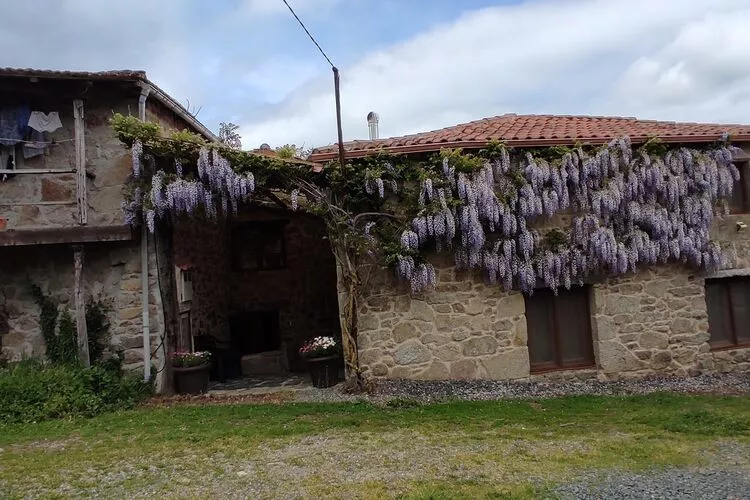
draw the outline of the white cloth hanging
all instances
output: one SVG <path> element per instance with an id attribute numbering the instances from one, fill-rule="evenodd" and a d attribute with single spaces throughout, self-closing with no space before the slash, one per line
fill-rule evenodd
<path id="1" fill-rule="evenodd" d="M 40 111 L 32 111 L 29 120 L 28 126 L 40 132 L 53 132 L 62 127 L 58 112 L 45 113 Z"/>

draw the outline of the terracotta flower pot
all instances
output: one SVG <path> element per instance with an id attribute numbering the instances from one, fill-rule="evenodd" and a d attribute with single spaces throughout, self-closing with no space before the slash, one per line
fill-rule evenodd
<path id="1" fill-rule="evenodd" d="M 179 394 L 197 394 L 206 393 L 209 379 L 210 365 L 208 362 L 201 365 L 188 367 L 174 367 L 173 370 L 175 387 L 175 391 Z"/>
<path id="2" fill-rule="evenodd" d="M 308 366 L 308 371 L 310 375 L 313 386 L 319 388 L 327 388 L 333 386 L 340 382 L 339 373 L 339 356 L 330 356 L 315 358 L 310 358 L 307 360 Z"/>
<path id="3" fill-rule="evenodd" d="M 6 229 L 7 227 L 7 219 L 3 217 L 0 217 L 0 231 L 2 231 Z"/>

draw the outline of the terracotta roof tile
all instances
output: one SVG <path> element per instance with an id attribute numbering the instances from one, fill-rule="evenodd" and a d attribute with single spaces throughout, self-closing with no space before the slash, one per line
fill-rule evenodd
<path id="1" fill-rule="evenodd" d="M 383 150 L 396 153 L 411 153 L 435 151 L 445 147 L 479 148 L 492 140 L 502 141 L 511 146 L 523 146 L 527 147 L 568 144 L 579 142 L 595 144 L 605 143 L 614 138 L 627 135 L 636 143 L 652 137 L 658 137 L 667 142 L 710 142 L 719 139 L 724 133 L 728 133 L 738 140 L 750 141 L 750 125 L 731 125 L 642 120 L 630 117 L 566 116 L 544 115 L 524 115 L 506 114 L 432 131 L 399 137 L 373 140 L 357 140 L 343 143 L 348 157 L 361 157 Z M 338 152 L 338 144 L 315 149 L 310 157 L 311 161 L 323 161 L 335 158 Z"/>

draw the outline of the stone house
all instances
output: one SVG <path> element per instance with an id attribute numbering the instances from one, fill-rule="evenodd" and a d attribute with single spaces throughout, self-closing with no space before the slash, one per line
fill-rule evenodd
<path id="1" fill-rule="evenodd" d="M 79 318 L 83 318 L 86 298 L 100 296 L 112 300 L 111 324 L 112 343 L 123 350 L 126 368 L 143 369 L 148 377 L 151 365 L 161 369 L 165 354 L 159 349 L 164 323 L 152 238 L 143 239 L 140 232 L 124 225 L 121 207 L 123 185 L 131 172 L 131 156 L 111 130 L 109 120 L 115 112 L 134 115 L 158 123 L 167 129 L 190 130 L 212 141 L 217 138 L 182 106 L 153 83 L 140 71 L 89 72 L 6 69 L 0 69 L 0 264 L 0 336 L 3 354 L 10 359 L 44 354 L 45 348 L 38 324 L 39 310 L 29 293 L 29 281 L 39 285 Z"/>
<path id="2" fill-rule="evenodd" d="M 436 291 L 414 298 L 386 271 L 372 279 L 361 302 L 358 337 L 359 361 L 365 373 L 375 377 L 418 379 L 520 379 L 575 376 L 611 378 L 664 374 L 689 375 L 713 371 L 750 370 L 750 234 L 746 228 L 750 221 L 750 176 L 746 157 L 737 163 L 742 175 L 731 201 L 731 215 L 715 219 L 711 237 L 727 244 L 736 257 L 731 270 L 703 276 L 676 264 L 641 268 L 637 274 L 606 278 L 554 295 L 548 290 L 538 289 L 532 296 L 503 291 L 499 286 L 486 284 L 480 276 L 455 270 L 452 262 L 434 258 L 439 278 Z M 497 139 L 512 147 L 543 147 L 556 145 L 603 144 L 627 134 L 636 145 L 656 136 L 666 143 L 692 144 L 713 143 L 728 131 L 734 143 L 750 153 L 750 126 L 673 123 L 624 118 L 502 115 L 435 131 L 400 137 L 346 142 L 347 158 L 363 157 L 382 151 L 418 156 L 433 153 L 443 148 L 478 149 Z M 320 162 L 336 159 L 337 145 L 314 150 L 309 160 Z"/>

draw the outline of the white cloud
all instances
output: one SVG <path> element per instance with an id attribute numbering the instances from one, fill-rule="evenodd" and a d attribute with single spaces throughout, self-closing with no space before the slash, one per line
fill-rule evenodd
<path id="1" fill-rule="evenodd" d="M 746 0 L 534 0 L 470 11 L 450 22 L 434 26 L 405 40 L 383 42 L 405 31 L 381 29 L 382 21 L 403 12 L 405 2 L 365 2 L 361 0 L 288 0 L 333 57 L 340 56 L 344 139 L 367 137 L 366 114 L 373 110 L 380 114 L 382 137 L 418 132 L 503 113 L 612 114 L 671 120 L 750 122 L 750 3 Z M 191 0 L 132 0 L 125 2 L 94 0 L 0 0 L 4 29 L 0 31 L 1 66 L 95 70 L 131 68 L 147 70 L 151 79 L 181 102 L 204 108 L 199 116 L 210 128 L 227 119 L 240 124 L 245 145 L 297 143 L 312 146 L 336 142 L 336 127 L 331 72 L 279 0 L 235 0 L 231 2 L 195 2 Z M 372 37 L 372 52 L 356 56 L 366 37 Z M 436 14 L 448 4 L 424 0 Z"/>
<path id="2" fill-rule="evenodd" d="M 436 27 L 409 40 L 368 55 L 349 67 L 342 67 L 342 109 L 345 140 L 367 137 L 366 113 L 373 109 L 381 115 L 381 137 L 422 131 L 507 112 L 530 113 L 611 114 L 667 119 L 713 120 L 744 116 L 750 122 L 750 102 L 747 90 L 750 77 L 750 59 L 746 55 L 750 34 L 750 6 L 746 0 L 570 0 L 565 2 L 549 0 L 489 8 L 467 14 L 451 23 Z M 333 88 L 320 80 L 290 94 L 287 100 L 265 111 L 264 115 L 242 123 L 243 138 L 247 144 L 294 142 L 319 145 L 336 142 Z M 739 107 L 731 100 L 740 96 Z"/>
<path id="3" fill-rule="evenodd" d="M 742 9 L 706 13 L 703 17 L 682 25 L 671 40 L 653 52 L 634 61 L 625 71 L 616 88 L 615 95 L 623 98 L 626 105 L 634 109 L 651 114 L 658 111 L 680 119 L 699 119 L 711 121 L 750 121 L 750 60 L 747 49 L 750 45 L 750 6 Z"/>

